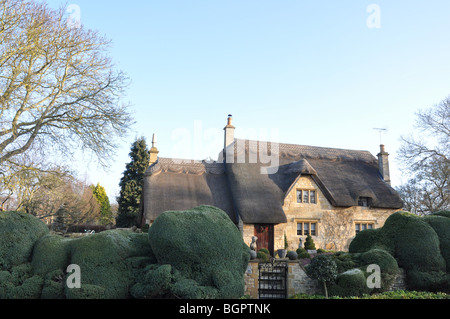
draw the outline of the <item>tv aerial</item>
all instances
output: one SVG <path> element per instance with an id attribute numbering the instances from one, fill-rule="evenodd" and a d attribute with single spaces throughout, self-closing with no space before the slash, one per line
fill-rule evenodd
<path id="1" fill-rule="evenodd" d="M 387 129 L 385 128 L 373 128 L 373 129 L 378 131 L 380 136 L 380 144 L 382 144 L 382 133 L 387 131 Z"/>

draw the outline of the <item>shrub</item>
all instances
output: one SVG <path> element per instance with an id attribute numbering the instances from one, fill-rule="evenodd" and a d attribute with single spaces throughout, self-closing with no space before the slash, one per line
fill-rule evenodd
<path id="1" fill-rule="evenodd" d="M 332 257 L 335 262 L 337 266 L 337 271 L 338 273 L 342 273 L 348 270 L 358 267 L 358 265 L 355 261 L 354 258 L 355 254 L 343 253 L 338 253 L 333 255 L 332 256 Z"/>
<path id="2" fill-rule="evenodd" d="M 304 248 L 307 250 L 314 250 L 316 249 L 315 244 L 311 236 L 309 235 L 307 235 L 304 245 Z"/>
<path id="3" fill-rule="evenodd" d="M 338 274 L 336 278 L 335 283 L 330 286 L 330 295 L 335 296 L 345 297 L 354 296 L 361 296 L 369 291 L 366 284 L 366 278 L 363 271 L 359 269 L 353 269 L 342 273 Z"/>
<path id="4" fill-rule="evenodd" d="M 89 294 L 92 293 L 91 298 L 96 299 L 100 293 L 105 293 L 103 297 L 111 299 L 116 298 L 127 298 L 129 293 L 129 288 L 134 284 L 136 279 L 133 275 L 132 264 L 127 260 L 133 257 L 148 256 L 152 254 L 148 239 L 146 234 L 138 233 L 134 233 L 128 230 L 109 230 L 96 234 L 72 240 L 70 244 L 71 263 L 79 265 L 82 271 L 82 287 L 88 286 L 81 292 L 74 293 L 70 291 L 78 289 L 66 289 L 66 293 L 71 292 L 67 297 L 70 298 L 89 298 Z"/>
<path id="5" fill-rule="evenodd" d="M 445 212 L 440 212 L 430 216 L 423 217 L 423 220 L 429 224 L 433 229 L 436 233 L 439 239 L 439 248 L 443 258 L 444 258 L 446 265 L 446 272 L 450 274 L 450 216 L 450 212 Z M 445 215 L 444 213 L 449 213 Z"/>
<path id="6" fill-rule="evenodd" d="M 71 240 L 58 235 L 46 235 L 39 239 L 35 244 L 32 256 L 32 261 L 31 263 L 33 267 L 34 273 L 43 276 L 48 273 L 57 269 L 64 270 L 66 269 L 70 262 L 70 244 Z"/>
<path id="7" fill-rule="evenodd" d="M 298 259 L 303 259 L 307 258 L 309 259 L 311 258 L 310 254 L 305 250 L 307 249 L 302 248 L 298 248 L 296 251 L 298 255 Z"/>
<path id="8" fill-rule="evenodd" d="M 416 290 L 441 290 L 446 291 L 450 290 L 450 285 L 449 274 L 446 272 L 448 268 L 446 264 L 450 254 L 448 249 L 449 245 L 448 233 L 450 232 L 450 224 L 447 220 L 446 213 L 442 213 L 427 217 L 421 217 L 405 212 L 398 212 L 393 214 L 386 220 L 385 224 L 382 228 L 374 230 L 366 230 L 357 234 L 357 235 L 351 243 L 349 248 L 350 252 L 363 252 L 376 248 L 380 248 L 385 250 L 393 256 L 397 261 L 399 266 L 404 268 L 406 272 L 408 288 Z"/>
<path id="9" fill-rule="evenodd" d="M 265 248 L 262 248 L 257 251 L 260 252 L 264 253 L 268 256 L 270 256 L 270 254 L 269 250 Z"/>
<path id="10" fill-rule="evenodd" d="M 289 260 L 296 260 L 298 258 L 298 254 L 294 251 L 288 251 L 287 254 L 287 258 L 288 256 Z"/>
<path id="11" fill-rule="evenodd" d="M 268 262 L 270 260 L 270 256 L 266 253 L 263 251 L 259 250 L 257 253 L 257 259 L 259 259 L 263 261 L 264 262 Z"/>
<path id="12" fill-rule="evenodd" d="M 41 299 L 65 299 L 64 287 L 64 283 L 65 273 L 60 269 L 58 269 L 48 273 L 45 277 L 41 294 Z"/>
<path id="13" fill-rule="evenodd" d="M 247 267 L 250 256 L 249 248 L 243 241 L 241 234 L 227 214 L 218 208 L 210 206 L 202 206 L 186 211 L 170 211 L 162 213 L 154 222 L 148 233 L 150 243 L 159 265 L 167 264 L 179 271 L 181 276 L 187 280 L 184 284 L 174 283 L 171 290 L 174 295 L 192 296 L 213 294 L 218 298 L 238 298 L 243 295 L 245 283 L 243 275 Z M 191 280 L 195 281 L 196 285 L 192 284 Z M 182 292 L 183 287 L 188 291 Z M 223 281 L 219 278 L 228 278 Z"/>
<path id="14" fill-rule="evenodd" d="M 9 270 L 14 266 L 29 262 L 35 242 L 40 238 L 49 233 L 47 226 L 37 218 L 28 214 L 20 212 L 0 212 L 0 270 Z"/>
<path id="15" fill-rule="evenodd" d="M 96 285 L 82 283 L 81 288 L 71 289 L 66 287 L 65 292 L 66 295 L 68 299 L 108 299 L 108 295 L 109 295 L 107 290 L 105 287 Z"/>
<path id="16" fill-rule="evenodd" d="M 334 261 L 330 256 L 321 254 L 313 258 L 310 264 L 305 267 L 306 273 L 309 278 L 315 279 L 322 283 L 323 283 L 323 287 L 325 292 L 325 295 L 328 299 L 327 283 L 333 282 L 337 275 L 337 267 Z"/>
<path id="17" fill-rule="evenodd" d="M 395 281 L 396 277 L 398 273 L 398 265 L 396 261 L 389 253 L 384 250 L 378 249 L 373 249 L 358 256 L 359 261 L 361 265 L 360 268 L 365 271 L 366 271 L 368 265 L 375 264 L 380 267 L 381 277 L 381 288 L 374 290 L 378 292 L 381 291 L 385 291 L 391 288 Z"/>

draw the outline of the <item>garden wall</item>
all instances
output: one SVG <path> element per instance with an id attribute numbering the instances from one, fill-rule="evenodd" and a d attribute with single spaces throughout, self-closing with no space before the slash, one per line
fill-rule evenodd
<path id="1" fill-rule="evenodd" d="M 298 261 L 292 261 L 288 260 L 288 267 L 287 281 L 288 289 L 288 296 L 290 296 L 301 293 L 312 294 L 322 294 L 321 287 L 316 280 L 309 279 L 304 270 L 300 265 Z M 249 295 L 254 299 L 258 299 L 258 282 L 259 274 L 258 267 L 259 261 L 255 260 L 250 260 L 245 275 L 245 295 Z M 399 273 L 391 290 L 406 289 L 404 269 L 399 268 Z"/>

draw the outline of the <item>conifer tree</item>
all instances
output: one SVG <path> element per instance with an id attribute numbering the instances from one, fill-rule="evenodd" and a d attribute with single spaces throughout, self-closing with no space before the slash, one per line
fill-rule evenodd
<path id="1" fill-rule="evenodd" d="M 100 206 L 100 224 L 103 225 L 109 225 L 113 224 L 114 219 L 112 215 L 112 211 L 109 199 L 106 193 L 106 192 L 105 188 L 98 183 L 96 184 L 98 185 L 94 186 L 92 184 L 91 188 L 94 196 Z"/>
<path id="2" fill-rule="evenodd" d="M 138 219 L 141 195 L 143 186 L 143 180 L 144 174 L 149 164 L 150 157 L 145 138 L 139 138 L 132 144 L 129 156 L 131 160 L 127 165 L 119 184 L 120 188 L 120 194 L 117 198 L 118 206 L 118 215 L 116 218 L 116 225 L 119 227 L 130 227 L 138 225 Z"/>

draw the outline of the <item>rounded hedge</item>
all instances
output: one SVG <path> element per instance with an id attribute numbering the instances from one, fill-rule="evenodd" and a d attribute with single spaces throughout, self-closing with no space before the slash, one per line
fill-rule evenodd
<path id="1" fill-rule="evenodd" d="M 366 278 L 363 271 L 356 268 L 357 269 L 352 269 L 342 273 L 338 274 L 333 285 L 329 287 L 330 295 L 335 296 L 345 297 L 354 296 L 361 296 L 369 291 L 366 284 Z"/>
<path id="2" fill-rule="evenodd" d="M 29 262 L 33 248 L 37 240 L 50 233 L 47 226 L 39 219 L 31 215 L 21 212 L 0 212 L 0 270 L 9 270 L 14 266 Z"/>
<path id="3" fill-rule="evenodd" d="M 75 239 L 70 242 L 70 263 L 80 266 L 82 282 L 82 287 L 87 286 L 80 292 L 74 292 L 75 289 L 66 289 L 66 293 L 71 292 L 68 296 L 70 298 L 91 298 L 96 299 L 100 296 L 108 299 L 127 298 L 129 294 L 129 288 L 134 284 L 136 279 L 133 275 L 132 265 L 128 260 L 133 257 L 149 256 L 153 254 L 148 243 L 147 234 L 141 233 L 136 233 L 126 230 L 108 230 L 101 233 Z"/>
<path id="4" fill-rule="evenodd" d="M 212 206 L 201 206 L 185 211 L 170 211 L 162 213 L 154 222 L 150 228 L 148 234 L 151 246 L 159 265 L 168 264 L 180 272 L 181 276 L 188 280 L 173 286 L 173 291 L 176 291 L 177 296 L 181 295 L 187 297 L 196 295 L 196 288 L 202 296 L 207 292 L 210 298 L 237 298 L 243 295 L 245 285 L 243 275 L 247 267 L 250 256 L 249 247 L 244 243 L 240 232 L 224 211 Z M 191 280 L 196 281 L 196 285 L 192 284 Z M 186 289 L 185 294 L 182 289 Z"/>
<path id="5" fill-rule="evenodd" d="M 449 272 L 448 274 L 450 254 L 449 250 L 450 240 L 449 236 L 450 232 L 450 221 L 446 212 L 440 212 L 430 216 L 422 217 L 406 212 L 397 212 L 388 217 L 383 227 L 375 230 L 366 230 L 357 234 L 351 243 L 349 249 L 350 253 L 361 253 L 376 248 L 383 249 L 393 256 L 397 261 L 399 266 L 405 268 L 407 279 L 407 284 L 409 289 L 434 291 L 438 289 L 442 291 L 449 291 L 450 287 Z"/>

